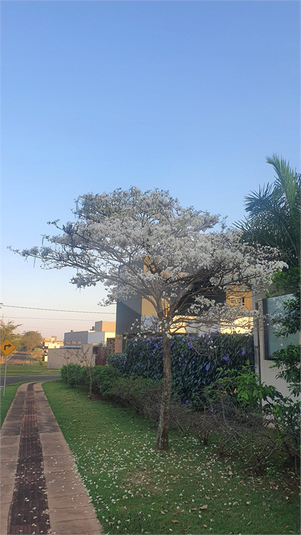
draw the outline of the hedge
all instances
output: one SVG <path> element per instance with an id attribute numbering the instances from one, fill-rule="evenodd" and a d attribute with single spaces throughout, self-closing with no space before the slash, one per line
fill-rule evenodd
<path id="1" fill-rule="evenodd" d="M 89 389 L 90 381 L 90 372 L 92 376 L 92 391 L 94 394 L 103 393 L 111 387 L 114 381 L 119 376 L 118 371 L 111 367 L 105 366 L 94 366 L 90 368 L 76 364 L 71 364 L 62 366 L 61 371 L 61 379 L 63 380 L 72 387 L 82 385 Z"/>
<path id="2" fill-rule="evenodd" d="M 201 336 L 173 335 L 171 341 L 171 360 L 173 384 L 173 393 L 179 396 L 182 401 L 187 404 L 195 403 L 201 395 L 204 388 L 216 380 L 228 374 L 229 369 L 235 369 L 239 373 L 247 361 L 254 365 L 254 355 L 253 336 L 249 334 L 226 334 L 214 333 Z M 115 354 L 109 357 L 108 362 L 118 373 L 125 376 L 140 377 L 155 380 L 161 380 L 163 367 L 162 354 L 162 337 L 149 337 L 142 339 L 133 339 L 128 341 L 125 352 L 119 355 Z"/>

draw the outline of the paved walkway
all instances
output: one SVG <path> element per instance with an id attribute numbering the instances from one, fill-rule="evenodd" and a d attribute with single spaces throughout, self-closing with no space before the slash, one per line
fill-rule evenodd
<path id="1" fill-rule="evenodd" d="M 55 535 L 101 535 L 102 530 L 86 490 L 74 463 L 73 457 L 56 421 L 42 388 L 42 382 L 21 385 L 3 423 L 0 434 L 1 446 L 1 489 L 0 504 L 1 508 L 0 535 L 29 534 L 34 535 L 47 533 Z"/>

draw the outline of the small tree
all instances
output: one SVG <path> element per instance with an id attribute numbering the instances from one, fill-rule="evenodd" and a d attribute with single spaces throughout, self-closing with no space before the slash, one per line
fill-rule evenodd
<path id="1" fill-rule="evenodd" d="M 226 230 L 223 223 L 218 231 L 212 232 L 212 228 L 219 223 L 219 217 L 193 208 L 182 208 L 177 199 L 171 198 L 168 192 L 156 189 L 143 193 L 137 188 L 133 187 L 126 191 L 119 189 L 110 194 L 95 195 L 89 194 L 79 197 L 74 211 L 75 221 L 60 226 L 58 221 L 51 223 L 61 232 L 57 236 L 45 236 L 50 245 L 15 252 L 25 257 L 39 258 L 44 268 L 74 267 L 77 273 L 70 281 L 78 287 L 92 286 L 102 281 L 108 291 L 107 304 L 115 302 L 118 297 L 125 299 L 139 295 L 151 303 L 154 309 L 153 325 L 148 324 L 146 328 L 162 335 L 163 349 L 163 385 L 157 441 L 157 449 L 163 450 L 168 448 L 169 415 L 171 388 L 170 332 L 185 323 L 206 325 L 208 329 L 216 327 L 220 322 L 229 323 L 247 312 L 241 307 L 232 307 L 216 297 L 235 287 L 242 289 L 263 287 L 268 277 L 284 264 L 277 261 L 274 251 L 269 248 L 254 247 L 240 243 L 238 232 Z"/>
<path id="2" fill-rule="evenodd" d="M 24 350 L 30 353 L 36 348 L 42 345 L 43 341 L 43 339 L 40 333 L 36 331 L 27 331 L 29 332 L 24 332 L 20 340 L 20 347 Z"/>
<path id="3" fill-rule="evenodd" d="M 36 347 L 38 348 L 33 349 L 32 353 L 31 354 L 32 358 L 36 360 L 40 365 L 42 365 L 42 361 L 44 352 L 42 348 Z"/>
<path id="4" fill-rule="evenodd" d="M 20 341 L 21 335 L 15 332 L 16 329 L 22 325 L 15 325 L 12 321 L 8 321 L 6 324 L 3 320 L 1 320 L 0 325 L 0 345 L 7 340 L 8 340 L 14 345 L 16 349 L 19 349 L 20 345 Z M 4 359 L 4 355 L 1 354 L 1 363 Z"/>
<path id="5" fill-rule="evenodd" d="M 1 319 L 0 326 L 0 338 L 1 344 L 7 339 L 11 341 L 16 348 L 17 349 L 19 348 L 20 344 L 20 339 L 21 335 L 15 332 L 16 329 L 21 326 L 20 324 L 16 325 L 11 321 L 9 321 L 6 323 L 2 320 Z"/>
<path id="6" fill-rule="evenodd" d="M 68 377 L 68 364 L 77 364 L 81 366 L 85 366 L 87 370 L 88 375 L 89 387 L 89 397 L 92 398 L 92 370 L 95 365 L 95 356 L 91 347 L 91 345 L 85 344 L 78 348 L 73 348 L 61 350 L 63 353 L 63 357 L 66 364 L 67 370 L 67 379 Z"/>

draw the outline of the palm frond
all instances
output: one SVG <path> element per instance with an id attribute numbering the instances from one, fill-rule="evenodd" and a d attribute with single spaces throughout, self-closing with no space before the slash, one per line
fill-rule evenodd
<path id="1" fill-rule="evenodd" d="M 278 248 L 282 253 L 283 258 L 292 265 L 299 265 L 300 247 L 300 196 L 301 176 L 291 169 L 288 162 L 274 154 L 271 157 L 267 158 L 267 162 L 272 166 L 276 174 L 274 183 L 264 185 L 259 187 L 258 191 L 253 191 L 245 197 L 245 209 L 248 215 L 245 219 L 237 222 L 232 226 L 241 232 L 241 240 L 253 244 L 257 243 Z"/>

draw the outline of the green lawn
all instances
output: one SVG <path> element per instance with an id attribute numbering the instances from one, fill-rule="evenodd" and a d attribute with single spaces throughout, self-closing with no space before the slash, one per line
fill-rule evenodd
<path id="1" fill-rule="evenodd" d="M 24 365 L 15 365 L 7 364 L 7 376 L 11 376 L 42 375 L 56 375 L 56 374 L 60 375 L 60 369 L 47 369 L 47 363 L 40 364 L 36 363 L 32 365 L 27 364 L 23 366 Z M 4 364 L 0 364 L 0 373 L 1 377 L 4 377 L 5 368 Z"/>
<path id="2" fill-rule="evenodd" d="M 3 390 L 0 391 L 0 407 L 1 425 L 2 425 L 8 410 L 13 400 L 17 390 L 22 383 L 15 383 L 11 385 L 6 385 L 5 391 L 5 395 L 3 398 Z"/>
<path id="3" fill-rule="evenodd" d="M 194 437 L 182 437 L 176 432 L 170 433 L 170 449 L 167 453 L 155 451 L 156 426 L 132 412 L 98 400 L 89 400 L 86 392 L 80 389 L 71 389 L 60 381 L 43 384 L 44 390 L 63 433 L 75 458 L 79 470 L 88 490 L 105 534 L 203 534 L 273 534 L 299 533 L 299 503 L 296 477 L 292 474 L 275 473 L 269 476 L 256 476 L 245 473 L 241 464 L 233 459 L 222 463 L 216 455 L 214 446 L 201 446 Z"/>
<path id="4" fill-rule="evenodd" d="M 38 364 L 38 363 L 31 365 L 7 365 L 7 377 L 24 376 L 24 382 L 26 382 L 26 377 L 31 375 L 35 376 L 42 375 L 60 375 L 60 370 L 51 369 L 47 369 L 47 363 Z M 5 391 L 5 395 L 3 398 L 3 389 L 1 389 L 0 394 L 0 404 L 1 426 L 4 419 L 12 401 L 18 388 L 23 382 L 19 382 L 11 385 L 6 385 Z M 5 370 L 5 367 L 2 363 L 0 366 L 0 375 L 3 379 Z"/>

